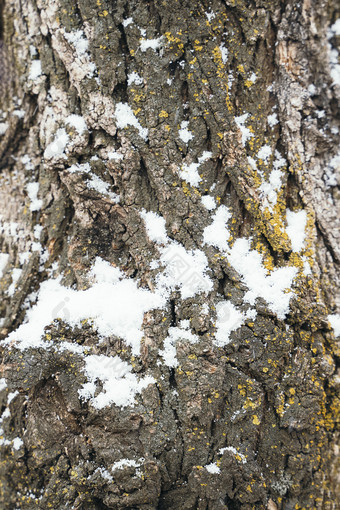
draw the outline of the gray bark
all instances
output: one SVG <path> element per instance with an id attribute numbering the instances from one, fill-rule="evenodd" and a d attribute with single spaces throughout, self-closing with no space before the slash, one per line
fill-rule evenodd
<path id="1" fill-rule="evenodd" d="M 339 251 L 339 195 L 335 171 L 339 165 L 337 117 L 340 89 L 336 81 L 339 36 L 334 27 L 339 14 L 333 1 L 230 0 L 192 1 L 80 0 L 5 0 L 1 1 L 0 196 L 0 249 L 8 258 L 0 281 L 1 305 L 1 479 L 0 506 L 4 509 L 239 509 L 337 509 L 339 504 L 337 451 L 339 400 L 338 343 L 328 318 L 340 312 L 338 277 Z M 136 354 L 122 332 L 102 335 L 94 318 L 74 324 L 66 300 L 53 303 L 54 316 L 46 316 L 43 343 L 25 348 L 22 325 L 40 302 L 42 285 L 57 278 L 72 292 L 93 288 L 92 268 L 98 256 L 151 295 L 166 268 L 151 264 L 167 247 L 153 240 L 140 213 L 152 211 L 165 219 L 168 243 L 175 242 L 190 254 L 199 249 L 208 262 L 205 276 L 185 261 L 177 280 L 192 278 L 195 290 L 187 297 L 173 286 L 164 305 L 144 313 L 140 348 Z M 218 211 L 230 211 L 228 252 L 238 240 L 250 239 L 252 254 L 258 253 L 270 277 L 280 268 L 296 268 L 287 315 L 280 315 L 259 288 L 257 299 L 249 305 L 249 281 L 216 243 L 204 243 L 204 233 Z M 155 378 L 126 406 L 111 404 L 98 409 L 93 400 L 103 392 L 103 380 L 96 379 L 94 397 L 82 400 L 79 393 L 89 381 L 85 360 L 101 355 L 128 363 L 137 380 Z M 227 301 L 240 313 L 257 312 L 230 330 L 230 338 L 218 346 L 219 303 Z M 286 218 L 286 209 L 307 214 L 304 245 L 294 250 Z M 181 331 L 175 345 L 177 365 L 169 367 L 162 355 L 171 327 Z M 271 173 L 282 159 L 280 185 L 270 184 Z M 117 112 L 121 103 L 133 116 L 125 127 Z M 217 207 L 210 211 L 201 202 L 204 195 L 212 196 Z M 86 129 L 72 124 L 71 114 L 84 118 Z M 192 163 L 196 182 L 182 171 Z M 213 283 L 205 293 L 196 278 Z M 193 137 L 185 142 L 179 130 L 188 129 Z M 188 341 L 187 331 L 199 338 L 195 343 Z M 39 183 L 37 196 L 28 183 Z"/>

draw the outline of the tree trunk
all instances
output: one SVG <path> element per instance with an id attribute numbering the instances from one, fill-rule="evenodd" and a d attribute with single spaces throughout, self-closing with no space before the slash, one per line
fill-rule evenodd
<path id="1" fill-rule="evenodd" d="M 340 93 L 339 39 L 340 28 L 334 1 L 233 0 L 169 1 L 105 0 L 1 0 L 1 86 L 0 137 L 1 171 L 0 235 L 1 303 L 1 509 L 265 509 L 338 509 L 336 453 L 339 378 L 336 365 L 339 354 L 340 308 L 336 271 L 339 262 L 338 195 L 336 170 L 339 166 L 337 112 Z"/>

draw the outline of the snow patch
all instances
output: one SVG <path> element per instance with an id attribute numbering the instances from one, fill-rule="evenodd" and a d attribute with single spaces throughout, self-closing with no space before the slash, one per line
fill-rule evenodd
<path id="1" fill-rule="evenodd" d="M 217 210 L 213 218 L 212 224 L 208 226 L 204 229 L 203 236 L 204 243 L 215 247 L 222 251 L 227 250 L 228 248 L 228 240 L 230 236 L 229 233 L 227 224 L 231 217 L 231 214 L 226 206 L 221 205 Z"/>
<path id="2" fill-rule="evenodd" d="M 15 291 L 16 285 L 22 273 L 22 269 L 18 268 L 14 268 L 12 271 L 12 282 L 7 291 L 7 293 L 9 296 L 13 296 Z"/>
<path id="3" fill-rule="evenodd" d="M 332 328 L 333 328 L 335 337 L 339 337 L 340 335 L 340 314 L 335 314 L 331 315 L 328 315 L 328 319 L 330 323 Z"/>
<path id="4" fill-rule="evenodd" d="M 33 211 L 37 211 L 41 209 L 44 200 L 38 199 L 39 183 L 40 182 L 31 182 L 26 185 L 28 196 L 31 201 L 30 205 L 30 209 L 33 213 Z"/>
<path id="5" fill-rule="evenodd" d="M 109 160 L 113 160 L 118 161 L 123 159 L 124 158 L 123 154 L 122 154 L 117 151 L 112 151 L 108 153 L 108 158 Z"/>
<path id="6" fill-rule="evenodd" d="M 164 348 L 158 352 L 163 358 L 166 365 L 170 367 L 174 368 L 178 366 L 178 361 L 176 357 L 176 343 L 180 340 L 184 340 L 190 343 L 196 343 L 200 340 L 197 335 L 191 333 L 190 329 L 190 321 L 188 325 L 185 321 L 181 321 L 179 327 L 170 327 L 168 331 L 168 335 L 164 341 Z"/>
<path id="7" fill-rule="evenodd" d="M 238 238 L 230 249 L 227 242 L 230 234 L 227 229 L 227 221 L 231 216 L 228 210 L 225 206 L 220 206 L 214 217 L 212 225 L 208 226 L 204 231 L 204 243 L 210 245 L 217 247 L 226 257 L 228 261 L 232 266 L 242 277 L 243 281 L 249 290 L 245 293 L 244 300 L 252 305 L 255 304 L 256 298 L 261 297 L 267 302 L 270 308 L 278 317 L 283 319 L 289 310 L 289 304 L 291 296 L 290 288 L 294 278 L 298 270 L 294 267 L 283 267 L 274 269 L 268 276 L 266 270 L 262 263 L 262 257 L 257 251 L 250 248 L 250 240 L 243 238 Z"/>
<path id="8" fill-rule="evenodd" d="M 122 407 L 133 406 L 135 401 L 135 396 L 150 384 L 155 383 L 155 378 L 148 376 L 142 377 L 138 379 L 137 375 L 132 373 L 132 367 L 126 362 L 121 360 L 118 356 L 110 357 L 103 355 L 90 355 L 85 358 L 85 366 L 84 370 L 89 381 L 83 385 L 82 389 L 78 390 L 80 398 L 86 400 L 90 400 L 91 404 L 97 409 L 102 409 L 107 406 L 114 404 Z M 97 381 L 102 383 L 103 390 L 95 396 L 96 386 Z"/>
<path id="9" fill-rule="evenodd" d="M 124 19 L 122 23 L 125 28 L 128 26 L 132 23 L 133 23 L 133 18 L 131 17 Z"/>
<path id="10" fill-rule="evenodd" d="M 33 61 L 32 61 L 28 78 L 33 81 L 35 80 L 42 75 L 42 71 L 41 62 L 40 60 L 35 60 Z"/>
<path id="11" fill-rule="evenodd" d="M 221 54 L 221 56 L 223 64 L 226 64 L 228 59 L 228 53 L 229 55 L 228 49 L 223 45 L 225 44 L 221 44 L 219 47 Z"/>
<path id="12" fill-rule="evenodd" d="M 121 129 L 125 128 L 130 125 L 134 127 L 138 130 L 140 136 L 146 141 L 148 138 L 148 128 L 143 128 L 138 120 L 135 116 L 130 106 L 126 103 L 117 103 L 115 111 L 115 115 L 117 123 L 117 127 Z"/>
<path id="13" fill-rule="evenodd" d="M 268 276 L 266 270 L 262 263 L 262 256 L 255 250 L 250 250 L 250 240 L 240 238 L 236 240 L 228 255 L 228 260 L 242 277 L 244 282 L 249 289 L 244 296 L 244 300 L 254 306 L 257 297 L 263 298 L 268 304 L 273 313 L 277 314 L 278 318 L 284 319 L 289 310 L 289 304 L 291 297 L 290 288 L 295 277 L 297 275 L 298 269 L 294 267 L 283 267 L 274 269 Z"/>
<path id="14" fill-rule="evenodd" d="M 209 195 L 206 195 L 201 198 L 202 203 L 206 209 L 210 211 L 215 209 L 216 207 L 216 203 L 215 198 Z"/>
<path id="15" fill-rule="evenodd" d="M 214 474 L 220 474 L 221 470 L 220 469 L 217 465 L 216 463 L 211 463 L 207 465 L 206 464 L 205 468 L 209 473 Z"/>
<path id="16" fill-rule="evenodd" d="M 62 156 L 66 158 L 64 151 L 69 141 L 69 137 L 64 128 L 57 130 L 55 137 L 52 143 L 47 146 L 44 152 L 44 157 L 47 159 L 52 159 L 53 157 Z"/>
<path id="17" fill-rule="evenodd" d="M 64 32 L 64 36 L 67 41 L 74 46 L 75 49 L 78 56 L 84 55 L 87 51 L 88 49 L 89 43 L 83 31 L 84 30 L 76 30 L 78 31 L 68 32 Z"/>
<path id="18" fill-rule="evenodd" d="M 112 471 L 123 469 L 126 467 L 132 467 L 137 468 L 141 466 L 144 462 L 145 461 L 144 457 L 137 460 L 138 461 L 127 459 L 122 459 L 118 461 L 117 461 L 112 465 L 111 470 Z"/>
<path id="19" fill-rule="evenodd" d="M 332 157 L 327 166 L 325 171 L 324 178 L 327 187 L 332 187 L 337 186 L 338 177 L 337 179 L 337 177 L 340 172 L 340 151 L 336 155 Z"/>
<path id="20" fill-rule="evenodd" d="M 7 130 L 9 126 L 8 123 L 0 123 L 0 136 L 4 135 Z"/>
<path id="21" fill-rule="evenodd" d="M 279 123 L 276 112 L 267 117 L 268 124 L 270 127 L 274 127 L 274 126 Z"/>
<path id="22" fill-rule="evenodd" d="M 168 240 L 165 225 L 166 224 L 165 219 L 161 216 L 153 212 L 146 212 L 144 209 L 140 214 L 145 222 L 147 233 L 150 240 L 155 242 L 158 244 L 167 244 Z"/>
<path id="23" fill-rule="evenodd" d="M 155 51 L 161 47 L 162 45 L 163 39 L 162 35 L 161 37 L 154 39 L 142 39 L 140 43 L 140 48 L 142 52 L 146 52 L 148 50 L 146 49 L 151 49 Z"/>
<path id="24" fill-rule="evenodd" d="M 107 196 L 115 203 L 119 203 L 120 199 L 119 195 L 113 192 L 109 191 L 110 184 L 106 182 L 101 179 L 96 175 L 91 175 L 91 176 L 90 180 L 87 180 L 86 184 L 89 189 L 93 189 L 99 193 L 100 193 Z"/>
<path id="25" fill-rule="evenodd" d="M 204 151 L 201 157 L 198 158 L 198 163 L 192 163 L 188 165 L 185 163 L 179 173 L 180 177 L 187 182 L 192 186 L 197 187 L 202 179 L 198 172 L 198 169 L 202 163 L 206 161 L 212 157 L 212 153 L 208 151 Z"/>
<path id="26" fill-rule="evenodd" d="M 87 130 L 87 126 L 85 121 L 83 117 L 78 115 L 72 114 L 66 118 L 66 124 L 70 125 L 75 128 L 80 135 L 81 135 Z"/>
<path id="27" fill-rule="evenodd" d="M 186 121 L 182 121 L 181 124 L 179 132 L 179 136 L 183 142 L 187 144 L 187 143 L 195 137 L 193 135 L 187 128 L 190 122 Z"/>
<path id="28" fill-rule="evenodd" d="M 138 75 L 139 74 L 135 72 L 131 72 L 133 73 L 128 74 L 128 78 L 127 82 L 128 86 L 131 86 L 132 84 L 141 85 L 143 84 L 143 78 Z"/>
<path id="29" fill-rule="evenodd" d="M 244 125 L 249 115 L 250 114 L 246 113 L 242 115 L 234 118 L 236 124 L 240 130 L 242 135 L 242 145 L 245 147 L 247 140 L 254 136 L 250 129 L 246 127 Z"/>
<path id="30" fill-rule="evenodd" d="M 216 316 L 217 314 L 215 340 L 217 346 L 222 347 L 226 345 L 230 342 L 230 334 L 238 329 L 246 320 L 251 318 L 254 319 L 256 315 L 256 310 L 250 310 L 245 314 L 240 310 L 235 307 L 230 301 L 225 300 L 219 302 L 216 307 Z"/>
<path id="31" fill-rule="evenodd" d="M 206 293 L 211 291 L 213 287 L 213 283 L 206 273 L 208 269 L 208 261 L 204 253 L 200 250 L 187 250 L 181 245 L 174 240 L 165 247 L 160 248 L 161 254 L 160 262 L 165 267 L 163 272 L 159 273 L 156 280 L 157 284 L 157 289 L 161 295 L 166 295 L 175 290 L 179 290 L 181 294 L 182 299 L 186 299 L 194 296 L 199 293 Z"/>
<path id="32" fill-rule="evenodd" d="M 286 214 L 287 225 L 286 232 L 289 237 L 291 241 L 293 251 L 298 252 L 303 249 L 305 238 L 305 230 L 307 223 L 307 214 L 305 210 L 296 211 L 296 212 L 287 209 Z"/>
<path id="33" fill-rule="evenodd" d="M 21 438 L 17 437 L 15 438 L 14 438 L 12 442 L 13 446 L 13 447 L 15 450 L 19 450 L 23 445 L 24 444 Z"/>
<path id="34" fill-rule="evenodd" d="M 125 279 L 122 274 L 108 264 L 104 265 L 98 257 L 91 273 L 96 280 L 92 287 L 85 290 L 77 291 L 60 285 L 60 278 L 43 282 L 39 288 L 37 304 L 27 311 L 25 323 L 7 337 L 6 342 L 17 341 L 20 349 L 34 347 L 45 346 L 49 343 L 41 341 L 45 327 L 55 319 L 60 318 L 72 326 L 79 325 L 82 320 L 91 319 L 101 336 L 110 336 L 114 335 L 124 339 L 132 348 L 133 354 L 139 354 L 140 342 L 143 335 L 141 328 L 145 312 L 155 308 L 162 308 L 165 304 L 165 299 L 159 294 L 155 294 L 146 289 L 137 286 L 137 282 L 131 279 Z"/>
<path id="35" fill-rule="evenodd" d="M 272 150 L 270 146 L 269 145 L 265 145 L 263 146 L 262 146 L 257 155 L 258 159 L 260 159 L 266 162 L 271 155 L 272 154 Z"/>
<path id="36" fill-rule="evenodd" d="M 0 254 L 0 279 L 3 275 L 3 273 L 6 266 L 8 262 L 9 258 L 9 254 L 1 253 Z"/>

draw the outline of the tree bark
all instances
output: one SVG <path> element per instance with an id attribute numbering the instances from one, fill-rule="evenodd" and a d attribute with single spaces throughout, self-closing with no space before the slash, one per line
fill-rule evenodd
<path id="1" fill-rule="evenodd" d="M 1 0 L 1 93 L 0 106 L 1 200 L 0 204 L 1 330 L 1 509 L 112 509 L 339 509 L 337 450 L 339 398 L 338 394 L 339 320 L 338 268 L 339 262 L 339 202 L 336 171 L 339 167 L 337 115 L 340 93 L 340 68 L 338 63 L 339 21 L 335 1 L 225 0 L 180 1 Z"/>

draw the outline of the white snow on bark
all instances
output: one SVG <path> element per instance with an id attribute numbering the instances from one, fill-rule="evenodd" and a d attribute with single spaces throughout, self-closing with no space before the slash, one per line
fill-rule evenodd
<path id="1" fill-rule="evenodd" d="M 307 223 L 307 214 L 305 210 L 296 211 L 296 212 L 287 209 L 286 213 L 286 217 L 287 223 L 286 231 L 291 241 L 293 251 L 297 252 L 301 251 L 304 246 L 305 236 L 306 235 L 305 230 Z"/>
<path id="2" fill-rule="evenodd" d="M 334 335 L 339 338 L 340 334 L 340 314 L 334 314 L 332 315 L 328 315 L 328 319 L 334 331 Z"/>
<path id="3" fill-rule="evenodd" d="M 33 81 L 40 77 L 42 73 L 41 62 L 40 60 L 36 60 L 32 61 L 28 78 Z"/>
<path id="4" fill-rule="evenodd" d="M 132 367 L 126 362 L 121 360 L 118 356 L 110 357 L 103 355 L 90 355 L 85 358 L 85 366 L 84 370 L 88 380 L 78 392 L 80 397 L 84 400 L 90 400 L 91 404 L 97 409 L 102 409 L 107 406 L 114 404 L 122 407 L 133 406 L 136 394 L 139 393 L 150 384 L 155 382 L 154 378 L 150 376 L 145 376 L 138 379 L 137 375 L 132 373 Z M 97 381 L 102 383 L 103 390 L 95 396 L 96 386 Z"/>
<path id="5" fill-rule="evenodd" d="M 148 128 L 143 128 L 138 120 L 135 116 L 130 106 L 126 103 L 118 103 L 115 110 L 115 114 L 117 125 L 117 127 L 123 129 L 130 125 L 134 127 L 138 130 L 139 134 L 144 140 L 148 139 Z"/>

